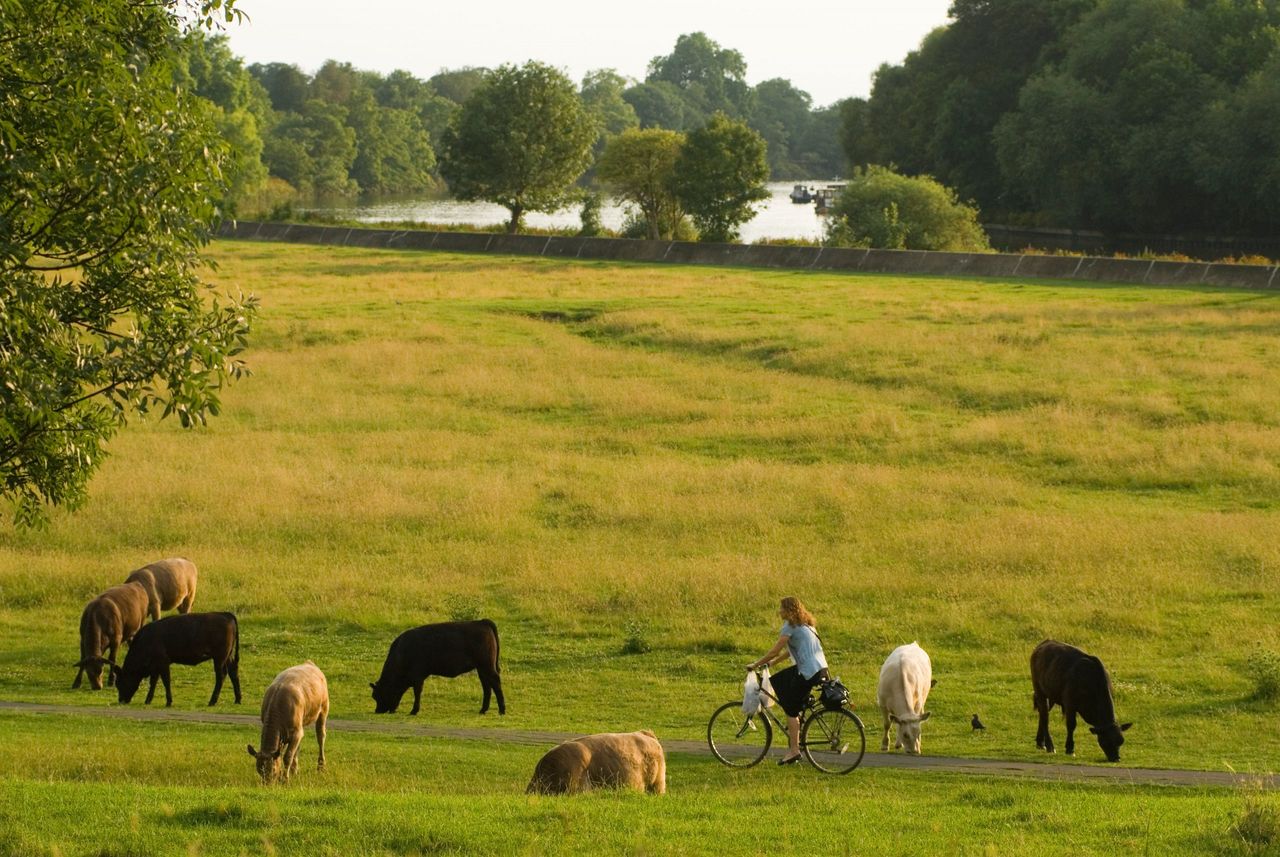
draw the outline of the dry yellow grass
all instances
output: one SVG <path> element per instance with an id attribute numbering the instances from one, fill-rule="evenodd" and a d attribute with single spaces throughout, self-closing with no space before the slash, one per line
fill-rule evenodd
<path id="1" fill-rule="evenodd" d="M 623 696 L 696 735 L 699 717 L 649 692 L 636 666 L 672 677 L 683 700 L 731 694 L 738 662 L 770 643 L 777 597 L 794 593 L 812 603 L 854 696 L 869 705 L 877 665 L 892 646 L 918 638 L 938 662 L 941 747 L 966 751 L 944 723 L 973 707 L 1007 721 L 1001 752 L 1028 752 L 1026 653 L 1046 635 L 1070 640 L 1105 657 L 1147 762 L 1192 763 L 1191 748 L 1213 748 L 1204 765 L 1280 763 L 1280 741 L 1237 668 L 1251 644 L 1277 645 L 1280 477 L 1280 302 L 1274 296 L 1228 292 L 815 275 L 737 270 L 667 268 L 219 243 L 217 282 L 259 294 L 264 310 L 250 356 L 255 376 L 227 392 L 224 417 L 194 434 L 166 424 L 136 424 L 115 441 L 88 508 L 40 533 L 0 533 L 0 641 L 28 640 L 5 657 L 4 696 L 58 696 L 78 610 L 89 596 L 143 562 L 172 553 L 192 556 L 202 568 L 201 608 L 237 610 L 266 669 L 320 650 L 343 664 L 334 699 L 358 711 L 392 631 L 474 606 L 512 630 L 503 645 L 516 683 L 581 679 L 584 662 L 599 666 L 586 683 L 625 684 Z M 656 646 L 648 660 L 616 658 L 627 624 L 638 624 Z M 586 687 L 562 702 L 582 716 L 601 717 Z M 550 708 L 531 715 L 546 726 L 564 725 Z M 1244 748 L 1233 736 L 1253 729 L 1266 735 Z"/>

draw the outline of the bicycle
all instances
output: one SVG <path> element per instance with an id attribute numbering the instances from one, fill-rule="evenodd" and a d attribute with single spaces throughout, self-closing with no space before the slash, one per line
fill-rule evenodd
<path id="1" fill-rule="evenodd" d="M 863 723 L 847 703 L 833 708 L 814 698 L 812 690 L 801 714 L 799 741 L 801 754 L 819 771 L 835 774 L 846 774 L 858 767 L 865 753 L 866 741 Z M 774 723 L 785 736 L 788 725 L 773 710 L 762 705 L 756 713 L 747 718 L 742 712 L 742 700 L 736 700 L 725 704 L 714 712 L 708 724 L 707 735 L 709 747 L 719 761 L 732 768 L 745 769 L 755 766 L 764 759 L 772 743 Z M 762 689 L 761 694 L 778 703 L 777 697 Z M 762 678 L 762 671 L 755 670 L 758 685 Z"/>

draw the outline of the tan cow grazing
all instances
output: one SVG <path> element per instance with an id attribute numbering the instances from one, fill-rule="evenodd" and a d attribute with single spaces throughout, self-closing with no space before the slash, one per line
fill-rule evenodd
<path id="1" fill-rule="evenodd" d="M 262 707 L 261 752 L 248 744 L 248 753 L 255 758 L 258 773 L 266 785 L 278 780 L 286 783 L 297 772 L 297 755 L 306 727 L 314 723 L 319 747 L 318 770 L 325 769 L 324 749 L 329 702 L 326 677 L 314 663 L 309 660 L 302 664 L 288 668 L 277 675 L 265 692 Z"/>
<path id="2" fill-rule="evenodd" d="M 527 789 L 528 793 L 555 794 L 574 794 L 597 788 L 625 788 L 661 794 L 666 793 L 666 767 L 664 750 L 652 731 L 643 730 L 637 732 L 596 734 L 564 742 L 546 753 L 539 762 Z"/>
<path id="3" fill-rule="evenodd" d="M 147 591 L 149 602 L 148 608 L 153 621 L 158 620 L 162 611 L 177 608 L 178 613 L 185 614 L 191 610 L 195 598 L 197 582 L 197 569 L 193 562 L 183 558 L 170 558 L 157 561 L 136 570 L 127 577 L 126 582 L 137 582 Z"/>
<path id="4" fill-rule="evenodd" d="M 78 670 L 72 689 L 81 687 L 83 677 L 87 672 L 92 690 L 101 690 L 103 686 L 101 678 L 104 660 L 114 663 L 119 646 L 131 640 L 147 619 L 148 597 L 144 588 L 135 581 L 112 587 L 89 602 L 82 614 L 80 625 L 80 639 L 81 657 L 77 664 Z M 108 674 L 108 684 L 113 683 L 114 671 Z"/>

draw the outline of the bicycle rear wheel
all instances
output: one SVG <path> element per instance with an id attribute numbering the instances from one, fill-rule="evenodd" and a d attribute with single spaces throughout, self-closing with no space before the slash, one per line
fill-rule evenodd
<path id="1" fill-rule="evenodd" d="M 714 756 L 725 765 L 741 769 L 753 767 L 763 759 L 769 750 L 772 739 L 772 728 L 769 718 L 761 711 L 747 718 L 742 712 L 742 702 L 733 700 L 717 709 L 708 723 L 707 737 L 709 746 Z"/>
<path id="2" fill-rule="evenodd" d="M 865 753 L 865 733 L 862 722 L 856 715 L 846 709 L 818 709 L 802 725 L 800 737 L 801 749 L 807 759 L 815 768 L 826 773 L 839 774 L 849 773 L 859 765 Z"/>

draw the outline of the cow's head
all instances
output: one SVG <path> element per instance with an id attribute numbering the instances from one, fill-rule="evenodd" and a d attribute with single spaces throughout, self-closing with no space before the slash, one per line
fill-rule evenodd
<path id="1" fill-rule="evenodd" d="M 140 672 L 136 672 L 132 670 L 127 671 L 121 668 L 111 665 L 118 694 L 118 701 L 122 704 L 129 704 L 140 686 L 143 676 Z"/>
<path id="2" fill-rule="evenodd" d="M 372 697 L 375 702 L 375 713 L 395 713 L 408 687 L 402 687 L 398 691 L 394 690 L 388 685 L 381 683 L 371 683 Z"/>
<path id="3" fill-rule="evenodd" d="M 907 753 L 919 755 L 921 746 L 921 723 L 931 717 L 931 712 L 924 712 L 919 715 L 909 715 L 905 717 L 900 717 L 891 714 L 890 719 L 898 728 L 898 741 Z"/>
<path id="4" fill-rule="evenodd" d="M 114 662 L 99 656 L 84 659 L 75 665 L 79 668 L 83 668 L 93 690 L 99 690 L 103 689 L 102 671 L 104 666 L 108 667 L 118 681 L 119 675 L 119 668 Z"/>
<path id="5" fill-rule="evenodd" d="M 263 783 L 269 785 L 279 779 L 282 771 L 282 766 L 280 760 L 283 748 L 279 747 L 273 752 L 257 752 L 252 745 L 247 745 L 248 754 L 255 758 L 257 771 Z"/>
<path id="6" fill-rule="evenodd" d="M 1101 728 L 1090 727 L 1090 732 L 1096 735 L 1099 744 L 1109 762 L 1116 762 L 1120 761 L 1119 748 L 1124 742 L 1124 737 L 1122 733 L 1131 727 L 1132 723 L 1118 724 L 1114 722 Z"/>

